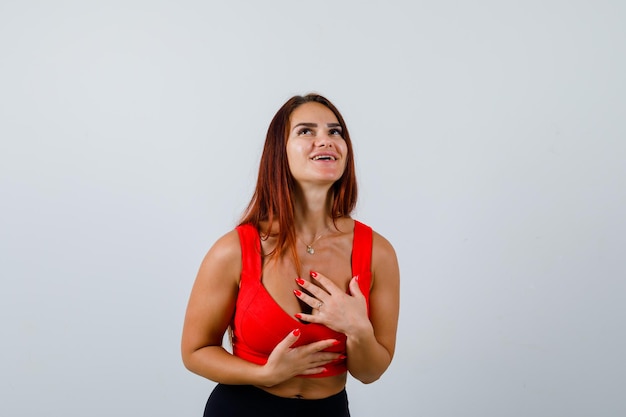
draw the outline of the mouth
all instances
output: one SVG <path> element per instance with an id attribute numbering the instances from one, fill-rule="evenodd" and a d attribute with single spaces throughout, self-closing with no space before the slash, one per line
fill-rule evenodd
<path id="1" fill-rule="evenodd" d="M 337 159 L 338 158 L 333 155 L 324 154 L 322 155 L 317 155 L 312 158 L 310 158 L 314 161 L 336 161 Z"/>

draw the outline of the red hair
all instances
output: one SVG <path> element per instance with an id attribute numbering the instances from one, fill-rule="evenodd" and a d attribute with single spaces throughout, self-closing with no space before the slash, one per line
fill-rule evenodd
<path id="1" fill-rule="evenodd" d="M 332 202 L 329 213 L 333 221 L 343 216 L 350 215 L 356 206 L 357 188 L 353 150 L 348 129 L 342 116 L 336 107 L 326 98 L 317 94 L 309 94 L 305 96 L 293 96 L 276 113 L 269 126 L 260 163 L 256 187 L 252 198 L 240 220 L 240 224 L 249 223 L 255 225 L 265 240 L 270 234 L 277 237 L 277 244 L 269 257 L 280 256 L 290 250 L 299 271 L 299 264 L 296 248 L 294 191 L 295 181 L 289 169 L 286 147 L 290 126 L 290 117 L 294 110 L 303 104 L 313 102 L 322 104 L 333 112 L 342 128 L 342 135 L 348 150 L 344 173 L 331 187 Z M 266 231 L 260 230 L 260 222 L 267 222 L 268 226 Z"/>

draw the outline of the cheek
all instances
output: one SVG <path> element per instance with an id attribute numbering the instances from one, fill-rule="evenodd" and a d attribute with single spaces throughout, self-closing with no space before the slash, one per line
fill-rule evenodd
<path id="1" fill-rule="evenodd" d="M 294 144 L 289 144 L 291 145 L 287 146 L 286 152 L 288 165 L 291 171 L 295 170 L 301 164 L 302 156 L 302 150 L 298 146 Z"/>
<path id="2" fill-rule="evenodd" d="M 344 156 L 344 160 L 347 160 L 349 156 L 349 153 L 348 148 L 345 142 L 346 141 L 342 141 L 339 146 L 342 154 Z"/>
<path id="3" fill-rule="evenodd" d="M 294 159 L 290 152 L 287 152 L 287 160 L 288 166 L 290 171 L 293 172 L 294 164 Z"/>
<path id="4" fill-rule="evenodd" d="M 309 147 L 310 145 L 301 141 L 294 141 L 287 144 L 286 151 L 287 155 L 290 160 L 297 161 L 295 160 L 306 158 L 311 151 Z"/>
<path id="5" fill-rule="evenodd" d="M 289 164 L 293 160 L 294 154 L 294 147 L 290 140 L 289 142 L 288 140 L 285 150 L 286 148 L 286 153 Z"/>
<path id="6" fill-rule="evenodd" d="M 347 162 L 350 155 L 346 145 L 344 141 L 342 144 L 342 154 L 344 155 L 343 162 L 343 170 L 345 173 L 345 170 L 347 166 Z"/>

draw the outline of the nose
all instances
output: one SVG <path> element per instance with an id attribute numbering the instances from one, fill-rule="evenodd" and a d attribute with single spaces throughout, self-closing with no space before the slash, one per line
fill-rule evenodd
<path id="1" fill-rule="evenodd" d="M 316 143 L 317 147 L 333 147 L 333 141 L 331 137 L 326 133 L 321 133 L 317 138 L 317 139 Z"/>

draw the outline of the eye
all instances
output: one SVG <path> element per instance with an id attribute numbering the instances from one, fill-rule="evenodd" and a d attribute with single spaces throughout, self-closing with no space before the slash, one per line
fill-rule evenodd
<path id="1" fill-rule="evenodd" d="M 335 136 L 342 136 L 342 130 L 339 128 L 333 128 L 329 130 L 329 134 Z"/>
<path id="2" fill-rule="evenodd" d="M 297 132 L 298 135 L 308 135 L 312 134 L 312 130 L 310 128 L 306 127 L 301 127 Z"/>

